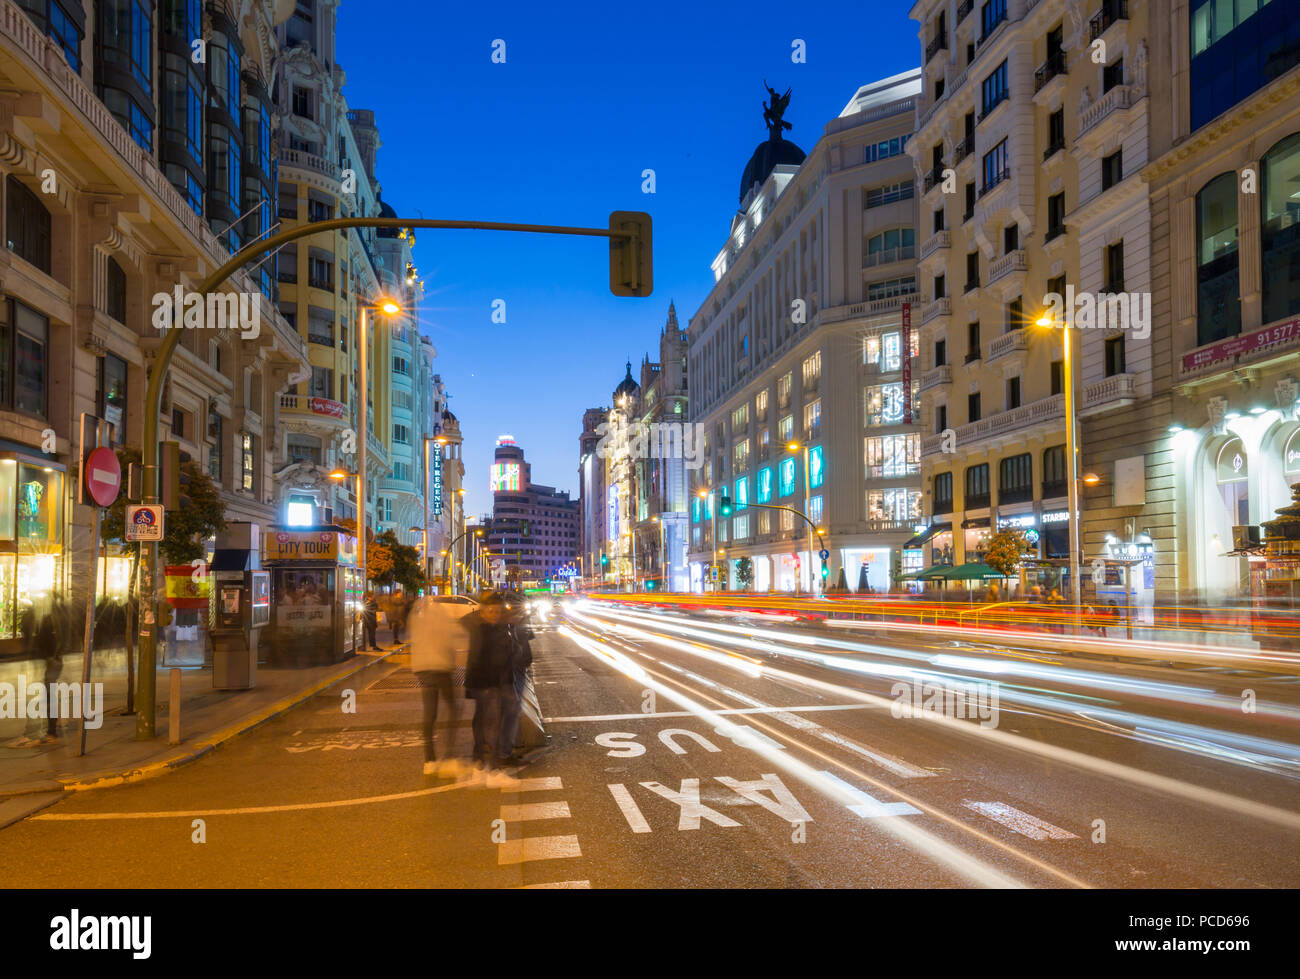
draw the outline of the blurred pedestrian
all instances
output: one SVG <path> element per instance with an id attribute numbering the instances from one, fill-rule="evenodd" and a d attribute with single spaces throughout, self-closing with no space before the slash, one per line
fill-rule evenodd
<path id="1" fill-rule="evenodd" d="M 463 622 L 454 615 L 450 606 L 426 596 L 415 603 L 409 621 L 410 665 L 419 680 L 423 702 L 424 774 L 456 777 L 469 768 L 454 756 L 459 709 L 454 690 L 453 675 L 455 669 L 465 669 L 470 643 L 470 635 Z M 440 698 L 445 699 L 448 706 L 450 729 L 442 763 L 436 762 L 435 733 Z"/>
<path id="2" fill-rule="evenodd" d="M 499 754 L 507 764 L 522 764 L 524 759 L 514 750 L 529 668 L 533 660 L 530 641 L 536 635 L 527 622 L 526 606 L 519 602 L 508 603 L 508 620 L 514 642 L 514 651 L 511 668 L 515 697 L 502 721 Z"/>
<path id="3" fill-rule="evenodd" d="M 377 644 L 377 639 L 376 635 L 378 620 L 379 605 L 375 598 L 373 591 L 369 590 L 365 593 L 365 598 L 362 615 L 364 631 L 362 651 L 370 650 L 381 651 Z"/>
<path id="4" fill-rule="evenodd" d="M 517 782 L 500 768 L 503 760 L 500 748 L 506 726 L 515 707 L 514 664 L 517 655 L 515 637 L 507 619 L 507 610 L 501 596 L 492 594 L 485 597 L 478 611 L 465 618 L 470 632 L 470 643 L 466 673 L 466 691 L 476 704 L 473 721 L 474 745 L 473 781 L 486 783 L 490 787 L 507 787 Z"/>

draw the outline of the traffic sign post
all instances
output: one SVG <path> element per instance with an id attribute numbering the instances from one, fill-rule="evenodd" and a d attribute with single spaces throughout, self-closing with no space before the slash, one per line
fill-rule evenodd
<path id="1" fill-rule="evenodd" d="M 164 539 L 164 506 L 156 504 L 127 505 L 125 521 L 127 541 L 160 542 Z"/>
<path id="2" fill-rule="evenodd" d="M 114 450 L 101 446 L 106 422 L 97 416 L 82 412 L 80 425 L 78 502 L 95 508 L 92 524 L 92 535 L 89 553 L 89 580 L 83 639 L 82 690 L 88 690 L 90 684 L 97 574 L 102 508 L 110 506 L 115 502 L 121 487 L 121 467 Z M 79 724 L 79 757 L 85 754 L 86 737 L 85 714 L 83 709 Z"/>

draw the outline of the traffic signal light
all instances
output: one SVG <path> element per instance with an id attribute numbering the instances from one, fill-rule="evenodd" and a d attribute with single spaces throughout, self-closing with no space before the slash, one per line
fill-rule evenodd
<path id="1" fill-rule="evenodd" d="M 727 517 L 731 516 L 733 512 L 733 506 L 731 498 L 724 493 L 719 497 L 719 509 L 720 515 Z"/>
<path id="2" fill-rule="evenodd" d="M 609 562 L 607 554 L 601 553 L 601 562 L 602 566 L 607 566 Z"/>
<path id="3" fill-rule="evenodd" d="M 827 579 L 829 575 L 829 567 L 827 559 L 823 559 L 821 563 L 821 576 L 823 580 Z"/>
<path id="4" fill-rule="evenodd" d="M 169 441 L 160 444 L 160 481 L 159 494 L 165 509 L 170 510 L 182 509 L 189 506 L 191 502 L 190 497 L 186 494 L 191 482 L 191 475 L 182 471 L 182 464 L 190 461 L 190 456 L 186 453 L 181 452 L 179 442 Z"/>
<path id="5" fill-rule="evenodd" d="M 652 254 L 652 223 L 650 215 L 644 212 L 615 211 L 609 215 L 609 231 L 633 232 L 636 237 L 611 236 L 609 240 L 610 274 L 610 288 L 613 295 L 628 297 L 648 297 L 653 289 Z"/>

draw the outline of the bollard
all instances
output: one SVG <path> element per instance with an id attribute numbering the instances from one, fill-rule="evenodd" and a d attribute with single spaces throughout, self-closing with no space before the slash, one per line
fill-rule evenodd
<path id="1" fill-rule="evenodd" d="M 181 668 L 171 668 L 170 673 L 169 716 L 169 744 L 174 745 L 179 744 L 181 740 L 180 723 L 181 677 Z"/>

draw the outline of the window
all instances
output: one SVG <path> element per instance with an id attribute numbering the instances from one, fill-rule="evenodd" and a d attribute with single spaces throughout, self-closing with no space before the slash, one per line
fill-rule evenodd
<path id="1" fill-rule="evenodd" d="M 1124 75 L 1124 60 L 1121 56 L 1113 63 L 1104 67 L 1102 73 L 1102 90 L 1103 94 L 1123 83 Z"/>
<path id="2" fill-rule="evenodd" d="M 11 175 L 6 180 L 7 213 L 6 218 L 6 239 L 9 250 L 46 274 L 51 274 L 51 217 L 37 195 Z"/>
<path id="3" fill-rule="evenodd" d="M 749 420 L 748 405 L 747 403 L 732 411 L 731 422 L 733 433 L 738 433 L 748 428 Z"/>
<path id="4" fill-rule="evenodd" d="M 126 320 L 126 278 L 125 273 L 115 259 L 110 256 L 106 258 L 106 284 L 105 311 L 110 317 L 124 324 Z"/>
<path id="5" fill-rule="evenodd" d="M 871 163 L 899 155 L 905 151 L 906 137 L 895 137 L 873 144 L 868 144 L 865 148 L 865 163 Z"/>
<path id="6" fill-rule="evenodd" d="M 980 43 L 984 42 L 988 37 L 1007 17 L 1007 5 L 1006 0 L 987 0 L 981 7 L 981 30 Z"/>
<path id="7" fill-rule="evenodd" d="M 810 497 L 808 504 L 808 518 L 815 524 L 821 525 L 823 514 L 823 497 L 820 495 Z"/>
<path id="8" fill-rule="evenodd" d="M 1105 274 L 1105 291 L 1112 293 L 1119 293 L 1124 291 L 1124 252 L 1122 240 L 1106 247 L 1104 256 Z"/>
<path id="9" fill-rule="evenodd" d="M 1048 225 L 1045 237 L 1046 242 L 1052 240 L 1065 233 L 1065 195 L 1064 191 L 1048 197 Z"/>
<path id="10" fill-rule="evenodd" d="M 1126 373 L 1125 346 L 1125 339 L 1122 334 L 1105 340 L 1105 376 L 1109 377 Z"/>
<path id="11" fill-rule="evenodd" d="M 19 6 L 25 10 L 29 16 L 59 47 L 72 70 L 79 72 L 81 67 L 80 50 L 82 31 L 77 22 L 64 10 L 60 0 L 19 0 Z M 79 9 L 80 5 L 76 0 L 65 0 L 76 5 L 73 9 Z"/>
<path id="12" fill-rule="evenodd" d="M 305 118 L 313 119 L 312 104 L 312 94 L 310 89 L 295 85 L 292 96 L 292 111 L 294 115 Z"/>
<path id="13" fill-rule="evenodd" d="M 937 405 L 935 411 L 935 434 L 942 434 L 948 427 L 947 404 Z"/>
<path id="14" fill-rule="evenodd" d="M 733 507 L 737 510 L 745 509 L 749 505 L 748 488 L 748 480 L 743 477 L 735 481 L 733 501 Z"/>
<path id="15" fill-rule="evenodd" d="M 769 504 L 772 498 L 772 468 L 764 467 L 756 473 L 755 480 L 757 504 Z"/>
<path id="16" fill-rule="evenodd" d="M 742 471 L 748 468 L 750 443 L 748 438 L 745 438 L 735 444 L 733 448 L 733 471 Z"/>
<path id="17" fill-rule="evenodd" d="M 313 366 L 309 392 L 310 396 L 314 398 L 333 399 L 334 395 L 333 370 L 331 369 Z"/>
<path id="18" fill-rule="evenodd" d="M 942 274 L 936 274 L 933 280 L 933 300 L 936 301 L 947 297 L 946 288 L 946 275 Z"/>
<path id="19" fill-rule="evenodd" d="M 393 441 L 397 444 L 409 444 L 410 436 L 410 431 L 409 427 L 403 424 L 393 424 Z"/>
<path id="20" fill-rule="evenodd" d="M 185 439 L 185 411 L 174 407 L 172 411 L 171 420 L 171 430 L 172 436 L 176 439 Z"/>
<path id="21" fill-rule="evenodd" d="M 780 419 L 778 423 L 778 437 L 782 443 L 787 443 L 793 439 L 793 415 L 787 415 Z"/>
<path id="22" fill-rule="evenodd" d="M 934 343 L 934 367 L 943 366 L 947 364 L 946 353 L 946 340 L 936 340 Z"/>
<path id="23" fill-rule="evenodd" d="M 1003 227 L 1004 251 L 1004 255 L 1015 251 L 1019 249 L 1019 224 L 1011 224 Z"/>
<path id="24" fill-rule="evenodd" d="M 808 481 L 810 488 L 816 489 L 823 485 L 825 476 L 824 453 L 823 447 L 819 445 L 810 447 L 807 453 Z"/>
<path id="25" fill-rule="evenodd" d="M 968 335 L 967 354 L 964 362 L 968 364 L 974 361 L 981 359 L 981 347 L 980 326 L 979 321 L 968 323 Z"/>
<path id="26" fill-rule="evenodd" d="M 965 471 L 965 506 L 969 509 L 988 506 L 990 501 L 989 470 L 989 465 L 985 463 L 968 467 Z"/>
<path id="27" fill-rule="evenodd" d="M 871 426 L 898 424 L 903 421 L 903 388 L 901 382 L 870 386 L 865 389 L 865 412 L 864 425 Z"/>
<path id="28" fill-rule="evenodd" d="M 125 444 L 127 405 L 127 365 L 124 360 L 110 353 L 99 360 L 98 383 L 98 413 L 112 426 L 110 435 L 112 445 Z"/>
<path id="29" fill-rule="evenodd" d="M 309 256 L 309 285 L 314 288 L 318 288 L 328 291 L 333 291 L 333 272 L 334 266 L 332 260 L 320 257 Z"/>
<path id="30" fill-rule="evenodd" d="M 864 439 L 866 474 L 867 479 L 895 478 L 916 475 L 919 471 L 921 443 L 919 434 L 872 436 Z"/>
<path id="31" fill-rule="evenodd" d="M 914 195 L 914 181 L 909 180 L 869 189 L 865 192 L 864 207 L 870 209 L 903 200 L 911 199 Z"/>
<path id="32" fill-rule="evenodd" d="M 953 476 L 951 472 L 934 474 L 932 481 L 932 492 L 933 510 L 935 514 L 951 513 L 953 506 Z"/>
<path id="33" fill-rule="evenodd" d="M 333 324 L 330 320 L 312 313 L 309 317 L 308 330 L 308 340 L 312 343 L 333 348 Z"/>
<path id="34" fill-rule="evenodd" d="M 405 376 L 409 375 L 409 363 L 407 359 L 403 357 L 394 356 L 392 359 L 392 373 Z"/>
<path id="35" fill-rule="evenodd" d="M 976 190 L 976 186 L 974 182 L 970 182 L 965 185 L 965 192 L 963 218 L 963 222 L 968 221 L 973 217 L 975 204 L 977 195 Z"/>
<path id="36" fill-rule="evenodd" d="M 972 423 L 980 420 L 981 414 L 981 396 L 979 392 L 975 392 L 968 394 L 968 423 Z"/>
<path id="37" fill-rule="evenodd" d="M 804 408 L 804 440 L 813 441 L 820 438 L 820 399 L 808 403 Z"/>
<path id="38" fill-rule="evenodd" d="M 982 107 L 981 121 L 989 115 L 997 105 L 1008 98 L 1007 71 L 1007 63 L 1005 59 L 998 67 L 983 80 L 981 89 Z"/>
<path id="39" fill-rule="evenodd" d="M 8 321 L 0 327 L 0 407 L 43 417 L 47 412 L 48 361 L 49 353 L 49 319 L 14 298 L 0 305 Z"/>
<path id="40" fill-rule="evenodd" d="M 999 474 L 998 501 L 1000 505 L 1021 502 L 1027 502 L 1033 500 L 1032 465 L 1032 456 L 1029 452 L 1000 460 Z"/>
<path id="41" fill-rule="evenodd" d="M 1191 0 L 1189 7 L 1191 128 L 1196 130 L 1300 63 L 1300 47 L 1297 43 L 1295 5 L 1271 0 L 1239 0 L 1235 5 L 1227 0 Z"/>
<path id="42" fill-rule="evenodd" d="M 1024 324 L 1023 304 L 1022 297 L 1018 296 L 1005 307 L 1005 317 L 1004 332 L 1009 332 L 1023 328 Z"/>
<path id="43" fill-rule="evenodd" d="M 782 408 L 788 407 L 792 388 L 792 372 L 787 372 L 778 379 L 777 386 L 778 401 Z"/>
<path id="44" fill-rule="evenodd" d="M 1102 159 L 1102 190 L 1106 191 L 1122 180 L 1122 148 Z"/>
<path id="45" fill-rule="evenodd" d="M 883 264 L 913 258 L 915 254 L 914 241 L 914 229 L 909 227 L 888 230 L 872 236 L 867 240 L 867 265 Z M 934 230 L 942 230 L 942 209 L 936 212 L 939 227 Z"/>
<path id="46" fill-rule="evenodd" d="M 1007 139 L 1004 139 L 984 155 L 982 169 L 984 185 L 981 191 L 981 197 L 998 184 L 1009 177 L 1008 152 Z"/>
<path id="47" fill-rule="evenodd" d="M 766 389 L 758 393 L 755 400 L 756 415 L 759 421 L 765 421 L 767 414 L 769 393 Z"/>
<path id="48" fill-rule="evenodd" d="M 932 222 L 932 233 L 937 233 L 946 229 L 946 210 L 941 206 L 933 211 Z"/>
<path id="49" fill-rule="evenodd" d="M 240 488 L 246 492 L 254 492 L 255 486 L 255 478 L 254 463 L 255 457 L 253 436 L 241 432 L 240 439 Z"/>
<path id="50" fill-rule="evenodd" d="M 1066 495 L 1068 490 L 1067 482 L 1065 445 L 1059 445 L 1045 449 L 1043 455 L 1043 481 L 1042 494 L 1043 498 L 1062 496 Z"/>
<path id="51" fill-rule="evenodd" d="M 1044 161 L 1065 147 L 1064 118 L 1064 108 L 1051 112 L 1048 117 L 1048 145 L 1044 155 Z"/>
<path id="52" fill-rule="evenodd" d="M 1019 376 L 1006 379 L 1006 410 L 1012 410 L 1020 407 L 1021 403 L 1021 380 Z"/>
<path id="53" fill-rule="evenodd" d="M 916 281 L 914 277 L 907 277 L 870 283 L 868 287 L 868 301 L 876 301 L 912 295 L 917 292 Z"/>
<path id="54" fill-rule="evenodd" d="M 873 521 L 883 521 L 897 523 L 910 523 L 921 517 L 921 495 L 920 491 L 904 488 L 892 488 L 880 490 L 868 490 L 867 495 L 867 519 Z"/>
<path id="55" fill-rule="evenodd" d="M 1227 172 L 1216 177 L 1205 185 L 1196 196 L 1198 248 L 1197 267 L 1197 346 L 1240 334 L 1241 325 L 1238 241 L 1238 181 L 1235 172 Z M 1267 174 L 1265 175 L 1264 206 L 1268 206 Z M 1264 285 L 1265 296 L 1271 291 L 1266 273 Z M 1265 314 L 1265 323 L 1273 319 Z"/>
<path id="56" fill-rule="evenodd" d="M 1300 133 L 1295 133 L 1273 145 L 1261 159 L 1261 251 L 1263 286 L 1263 322 L 1267 324 L 1300 312 L 1300 193 Z M 1296 48 L 1300 50 L 1300 39 L 1296 39 Z M 1294 20 L 1292 36 L 1296 33 Z"/>
<path id="57" fill-rule="evenodd" d="M 979 268 L 979 252 L 977 250 L 967 253 L 966 260 L 966 281 L 964 287 L 964 291 L 968 292 L 978 287 L 980 283 Z"/>
<path id="58" fill-rule="evenodd" d="M 1051 361 L 1049 372 L 1050 372 L 1050 394 L 1053 396 L 1058 395 L 1063 393 L 1064 364 L 1062 360 Z"/>

